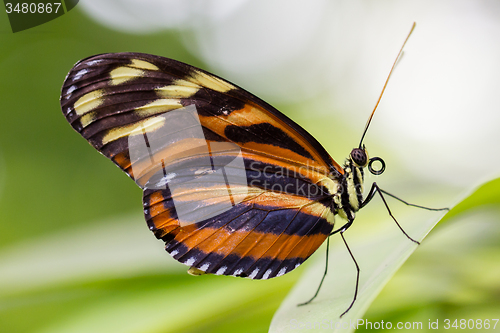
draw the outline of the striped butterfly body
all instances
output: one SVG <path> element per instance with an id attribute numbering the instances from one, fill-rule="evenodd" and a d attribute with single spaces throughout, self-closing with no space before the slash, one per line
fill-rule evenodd
<path id="1" fill-rule="evenodd" d="M 364 167 L 377 176 L 386 169 L 383 160 L 377 157 L 370 159 L 362 142 L 376 108 L 372 112 L 358 147 L 353 149 L 342 167 L 334 161 L 317 140 L 297 124 L 270 105 L 236 85 L 198 68 L 171 59 L 140 53 L 116 53 L 93 56 L 77 63 L 67 76 L 62 88 L 61 107 L 68 123 L 96 149 L 110 159 L 143 189 L 143 205 L 145 218 L 151 231 L 166 243 L 166 251 L 176 260 L 190 267 L 188 272 L 197 275 L 205 273 L 263 279 L 280 276 L 298 268 L 330 235 L 339 232 L 357 268 L 354 298 L 345 313 L 352 307 L 356 298 L 359 280 L 359 268 L 343 236 L 354 220 L 356 211 L 363 207 L 378 193 L 390 212 L 382 193 L 414 206 L 386 192 L 373 183 L 367 196 L 363 198 Z M 336 214 L 346 220 L 342 226 L 334 230 Z M 382 163 L 378 171 L 372 167 L 373 162 Z M 401 231 L 412 241 L 419 243 L 406 234 L 391 214 Z"/>

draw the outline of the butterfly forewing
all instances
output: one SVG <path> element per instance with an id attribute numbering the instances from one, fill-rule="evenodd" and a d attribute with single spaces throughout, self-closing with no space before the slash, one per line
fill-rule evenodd
<path id="1" fill-rule="evenodd" d="M 343 170 L 311 135 L 274 108 L 241 88 L 207 72 L 174 60 L 145 54 L 121 53 L 98 55 L 81 61 L 70 71 L 62 88 L 61 106 L 68 123 L 99 151 L 114 162 L 143 188 L 145 217 L 151 230 L 166 242 L 166 249 L 176 260 L 209 273 L 264 278 L 281 275 L 295 268 L 315 251 L 332 230 L 334 209 L 330 200 L 338 185 L 334 177 L 343 174 Z"/>

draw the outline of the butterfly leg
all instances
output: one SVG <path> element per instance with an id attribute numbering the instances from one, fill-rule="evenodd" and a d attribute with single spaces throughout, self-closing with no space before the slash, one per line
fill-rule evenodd
<path id="1" fill-rule="evenodd" d="M 341 317 L 347 313 L 351 309 L 357 298 L 360 274 L 360 270 L 359 266 L 344 237 L 343 234 L 352 223 L 351 221 L 339 230 L 343 241 L 356 267 L 357 273 L 356 278 L 355 291 L 353 299 L 349 306 L 340 316 Z M 322 278 L 318 288 L 316 292 L 312 298 L 306 302 L 297 305 L 300 306 L 308 304 L 317 297 L 321 288 L 327 273 L 328 267 L 328 257 L 329 241 L 329 237 L 327 240 L 326 263 L 325 270 Z"/>
<path id="2" fill-rule="evenodd" d="M 355 291 L 353 299 L 349 306 L 340 316 L 340 318 L 344 315 L 351 309 L 355 302 L 357 298 L 358 289 L 360 274 L 360 270 L 359 266 L 344 237 L 343 234 L 345 230 L 341 230 L 340 233 L 342 239 L 354 263 L 356 267 L 357 272 L 356 279 Z"/>
<path id="3" fill-rule="evenodd" d="M 449 210 L 449 208 L 433 208 L 417 205 L 409 203 L 402 199 L 384 190 L 379 188 L 379 191 L 401 202 L 409 206 L 415 207 L 427 210 L 434 211 L 438 211 Z"/>
<path id="4" fill-rule="evenodd" d="M 329 245 L 329 237 L 327 238 L 326 253 L 326 259 L 325 270 L 323 276 L 319 285 L 313 297 L 307 301 L 303 303 L 298 304 L 298 306 L 302 306 L 308 304 L 316 298 L 321 288 L 325 278 L 327 274 L 328 268 L 328 263 Z"/>
<path id="5" fill-rule="evenodd" d="M 340 317 L 341 317 L 351 309 L 357 297 L 359 281 L 360 273 L 359 265 L 357 263 L 343 235 L 344 232 L 351 226 L 353 221 L 351 220 L 342 227 L 335 231 L 330 234 L 330 236 L 338 232 L 339 232 L 348 251 L 355 264 L 357 271 L 355 290 L 354 296 L 352 301 L 347 309 L 342 313 Z M 308 304 L 316 298 L 321 288 L 328 271 L 328 264 L 329 242 L 329 238 L 327 238 L 326 260 L 325 269 L 323 276 L 314 296 L 306 302 L 297 305 L 300 306 Z"/>
<path id="6" fill-rule="evenodd" d="M 409 205 L 416 206 L 408 203 L 398 198 L 393 195 L 386 192 L 379 188 L 379 186 L 374 182 L 366 198 L 359 207 L 361 208 L 367 205 L 373 198 L 377 192 L 380 196 L 388 212 L 391 217 L 395 222 L 399 228 L 408 239 L 416 243 L 417 244 L 421 244 L 418 241 L 410 237 L 404 230 L 393 215 L 383 195 L 383 193 L 385 193 Z M 420 207 L 423 208 L 425 207 Z"/>
<path id="7" fill-rule="evenodd" d="M 335 234 L 339 232 L 343 232 L 345 231 L 352 225 L 353 221 L 354 220 L 350 221 L 345 224 L 340 228 L 330 233 L 330 236 Z"/>

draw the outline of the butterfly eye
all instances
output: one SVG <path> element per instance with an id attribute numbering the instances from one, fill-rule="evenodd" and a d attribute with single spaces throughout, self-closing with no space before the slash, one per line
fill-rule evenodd
<path id="1" fill-rule="evenodd" d="M 371 158 L 368 165 L 368 168 L 371 173 L 375 175 L 379 175 L 383 173 L 385 170 L 385 163 L 382 159 L 378 157 L 373 157 L 375 158 Z M 380 169 L 377 170 L 372 167 L 372 164 L 377 161 L 381 163 L 381 165 Z"/>
<path id="2" fill-rule="evenodd" d="M 356 163 L 358 166 L 365 167 L 367 163 L 367 155 L 364 149 L 356 148 L 351 151 L 351 157 L 354 163 Z"/>

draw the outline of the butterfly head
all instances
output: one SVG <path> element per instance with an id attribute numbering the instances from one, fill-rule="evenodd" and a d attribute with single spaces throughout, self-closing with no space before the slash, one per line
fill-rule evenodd
<path id="1" fill-rule="evenodd" d="M 364 168 L 368 166 L 368 170 L 374 175 L 378 175 L 382 174 L 385 170 L 385 163 L 382 158 L 376 157 L 370 158 L 366 149 L 363 144 L 362 148 L 354 148 L 351 152 L 349 157 L 355 166 L 359 168 Z M 372 164 L 378 162 L 381 164 L 379 168 L 374 168 Z"/>
<path id="2" fill-rule="evenodd" d="M 361 167 L 363 168 L 367 166 L 369 160 L 368 157 L 368 152 L 367 152 L 365 147 L 363 145 L 363 148 L 355 148 L 351 151 L 350 156 L 351 159 L 357 167 Z"/>
<path id="3" fill-rule="evenodd" d="M 345 215 L 347 219 L 352 220 L 354 219 L 354 213 L 362 207 L 364 186 L 364 168 L 368 167 L 368 169 L 373 175 L 378 175 L 384 172 L 385 168 L 385 162 L 379 157 L 370 158 L 364 145 L 359 148 L 354 148 L 346 160 L 344 167 L 344 175 L 347 187 L 347 191 L 343 192 L 342 196 L 344 196 L 345 200 L 349 202 L 349 206 L 344 205 L 339 213 L 343 216 Z M 375 162 L 380 162 L 381 166 L 376 169 L 371 165 Z"/>

